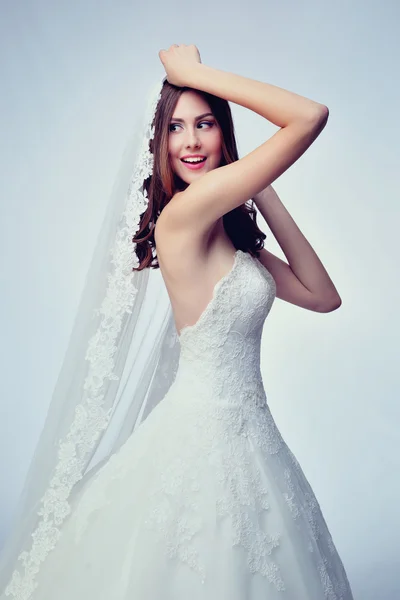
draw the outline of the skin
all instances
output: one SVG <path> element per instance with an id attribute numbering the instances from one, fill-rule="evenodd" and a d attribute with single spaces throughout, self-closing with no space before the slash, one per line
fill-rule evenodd
<path id="1" fill-rule="evenodd" d="M 221 131 L 214 116 L 209 115 L 197 121 L 196 117 L 205 113 L 212 113 L 209 105 L 202 96 L 191 90 L 183 93 L 179 99 L 174 111 L 169 128 L 169 158 L 172 169 L 183 181 L 189 184 L 220 165 L 222 155 L 221 138 Z M 197 171 L 187 169 L 180 159 L 187 154 L 200 154 L 208 157 L 204 167 Z M 184 124 L 173 120 L 177 118 L 184 119 Z"/>
<path id="2" fill-rule="evenodd" d="M 183 126 L 181 143 L 171 137 L 171 159 L 174 171 L 190 185 L 181 193 L 186 202 L 181 204 L 189 225 L 194 223 L 198 231 L 204 231 L 221 213 L 225 214 L 243 202 L 243 198 L 252 198 L 278 242 L 287 259 L 287 263 L 264 248 L 260 252 L 260 260 L 275 279 L 277 286 L 277 297 L 301 307 L 318 312 L 329 312 L 339 307 L 341 300 L 333 283 L 315 252 L 280 200 L 270 184 L 303 154 L 325 127 L 329 114 L 327 107 L 281 88 L 230 73 L 224 72 L 189 60 L 195 47 L 179 47 L 175 45 L 168 51 L 173 58 L 167 67 L 166 51 L 162 51 L 160 56 L 168 74 L 172 73 L 172 84 L 176 72 L 185 68 L 185 78 L 174 83 L 208 92 L 250 109 L 282 129 L 246 156 L 223 169 L 217 169 L 213 183 L 206 195 L 203 188 L 196 184 L 195 178 L 217 167 L 217 163 L 207 165 L 205 170 L 191 172 L 177 161 L 183 154 L 199 152 L 206 154 L 203 133 L 197 133 L 198 126 L 193 124 L 193 114 L 189 115 Z M 232 242 L 224 237 L 222 227 L 214 244 L 207 243 L 207 255 L 204 257 L 204 245 L 197 247 L 198 255 L 192 258 L 187 278 L 194 277 L 193 285 L 197 284 L 199 273 L 206 279 L 206 263 L 229 266 L 222 257 L 232 251 Z M 183 316 L 184 325 L 192 321 L 192 312 L 188 310 Z M 180 300 L 187 294 L 188 284 L 180 295 L 180 290 L 172 295 Z M 213 271 L 212 281 L 218 280 L 218 275 Z M 215 257 L 210 259 L 211 247 Z M 201 205 L 209 209 L 202 212 Z M 174 312 L 180 316 L 179 307 Z M 194 301 L 199 302 L 198 293 Z M 171 280 L 177 279 L 176 272 Z M 179 148 L 183 153 L 178 155 Z M 184 220 L 182 213 L 181 226 Z"/>
<path id="3" fill-rule="evenodd" d="M 186 91 L 180 97 L 173 113 L 169 127 L 169 140 L 168 149 L 171 168 L 185 183 L 189 184 L 201 177 L 206 173 L 220 166 L 222 155 L 222 147 L 221 143 L 222 133 L 216 119 L 213 115 L 208 115 L 199 119 L 195 118 L 201 115 L 212 112 L 210 106 L 201 95 L 193 91 Z M 204 166 L 201 170 L 188 170 L 181 161 L 181 157 L 192 154 L 200 154 L 208 157 Z M 226 237 L 223 225 L 223 219 L 219 218 L 210 230 L 210 237 L 220 236 Z M 174 120 L 178 118 L 183 119 L 183 123 Z"/>

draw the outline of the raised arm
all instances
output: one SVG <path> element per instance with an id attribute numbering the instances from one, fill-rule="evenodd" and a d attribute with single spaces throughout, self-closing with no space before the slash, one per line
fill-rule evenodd
<path id="1" fill-rule="evenodd" d="M 207 230 L 222 216 L 247 201 L 269 185 L 291 166 L 301 156 L 320 134 L 328 119 L 328 108 L 324 105 L 273 85 L 216 69 L 201 63 L 193 63 L 190 69 L 184 69 L 182 85 L 205 91 L 248 108 L 257 113 L 281 128 L 269 139 L 246 156 L 235 162 L 212 170 L 190 184 L 185 191 L 176 195 L 167 206 L 173 225 L 180 227 L 195 226 L 197 231 L 201 229 Z"/>

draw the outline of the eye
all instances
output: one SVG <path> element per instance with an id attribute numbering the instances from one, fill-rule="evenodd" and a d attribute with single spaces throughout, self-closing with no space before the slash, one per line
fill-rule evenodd
<path id="1" fill-rule="evenodd" d="M 214 124 L 214 122 L 206 121 L 202 121 L 204 122 L 199 123 L 199 125 L 202 124 L 207 124 L 211 126 L 211 128 Z"/>
<path id="2" fill-rule="evenodd" d="M 198 125 L 199 126 L 203 124 L 205 124 L 210 125 L 210 129 L 214 124 L 214 122 L 208 121 L 201 121 L 203 122 L 199 122 Z M 171 132 L 175 132 L 176 130 L 171 128 L 179 126 L 181 126 L 177 123 L 172 123 L 171 125 L 170 123 L 169 131 Z"/>

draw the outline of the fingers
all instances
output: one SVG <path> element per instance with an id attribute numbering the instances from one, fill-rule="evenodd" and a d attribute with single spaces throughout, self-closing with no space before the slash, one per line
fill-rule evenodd
<path id="1" fill-rule="evenodd" d="M 177 47 L 178 49 L 179 45 L 178 44 L 174 44 L 169 47 L 168 51 L 164 49 L 161 49 L 158 54 L 159 57 L 162 62 L 165 57 L 165 54 L 169 51 L 174 47 Z"/>
<path id="2" fill-rule="evenodd" d="M 185 47 L 198 48 L 194 45 L 196 44 L 191 44 L 188 46 L 187 46 L 184 44 L 172 44 L 169 48 L 169 50 L 174 47 L 178 48 L 181 47 Z M 159 53 L 159 56 L 161 52 L 166 52 L 166 50 L 165 49 L 161 49 Z"/>
<path id="3" fill-rule="evenodd" d="M 158 55 L 160 59 L 163 64 L 166 57 L 166 55 L 171 49 L 176 48 L 182 47 L 189 48 L 193 48 L 198 52 L 199 56 L 200 59 L 200 55 L 197 47 L 195 44 L 191 44 L 188 46 L 184 44 L 172 44 L 169 48 L 168 50 L 162 49 L 159 51 Z"/>

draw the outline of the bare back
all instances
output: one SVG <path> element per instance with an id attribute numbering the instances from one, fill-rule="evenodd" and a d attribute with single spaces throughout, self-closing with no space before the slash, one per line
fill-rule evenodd
<path id="1" fill-rule="evenodd" d="M 188 230 L 177 235 L 170 232 L 158 220 L 155 233 L 158 261 L 171 303 L 173 313 L 178 336 L 183 327 L 195 325 L 212 298 L 215 286 L 232 268 L 236 250 L 223 227 L 221 218 L 210 231 L 202 234 Z"/>

